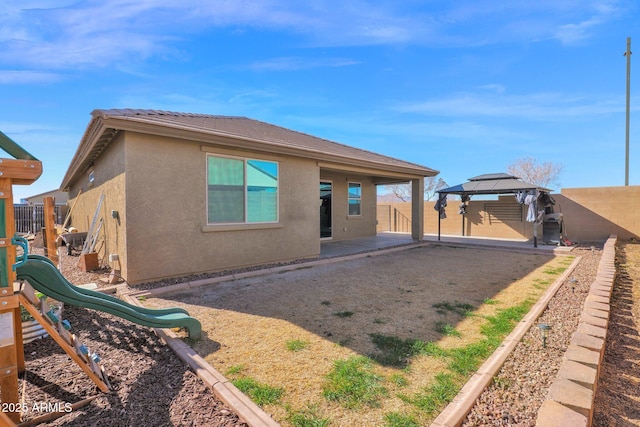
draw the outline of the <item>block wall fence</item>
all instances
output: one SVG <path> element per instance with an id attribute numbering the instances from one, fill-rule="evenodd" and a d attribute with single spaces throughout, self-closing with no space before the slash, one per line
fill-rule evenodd
<path id="1" fill-rule="evenodd" d="M 551 194 L 555 201 L 554 212 L 563 214 L 566 237 L 573 242 L 582 242 L 605 241 L 613 233 L 621 240 L 640 239 L 640 186 L 623 186 L 619 187 L 563 188 L 559 194 Z M 449 200 L 446 210 L 446 218 L 440 221 L 441 235 L 469 236 L 514 239 L 530 239 L 534 236 L 532 223 L 526 222 L 527 206 L 517 204 L 514 195 L 506 195 L 494 200 L 481 200 L 482 196 L 472 197 L 463 216 L 458 213 L 460 200 Z M 411 232 L 411 202 L 380 202 L 377 206 L 377 231 Z M 424 234 L 438 234 L 438 214 L 433 207 L 436 201 L 426 201 L 424 211 Z M 543 232 L 539 231 L 538 238 L 542 237 Z"/>

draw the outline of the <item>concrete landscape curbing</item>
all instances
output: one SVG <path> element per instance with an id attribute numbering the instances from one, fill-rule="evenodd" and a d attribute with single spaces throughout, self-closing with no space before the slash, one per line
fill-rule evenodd
<path id="1" fill-rule="evenodd" d="M 171 330 L 153 328 L 156 335 L 162 339 L 183 362 L 192 369 L 205 384 L 226 405 L 244 422 L 252 427 L 276 427 L 280 425 L 221 374 L 185 343 Z M 138 300 L 130 295 L 124 294 L 122 298 L 129 303 L 142 306 Z"/>
<path id="2" fill-rule="evenodd" d="M 615 275 L 615 248 L 616 236 L 611 236 L 604 247 L 596 278 L 590 289 L 589 297 L 585 303 L 578 330 L 575 332 L 556 380 L 549 391 L 550 398 L 544 402 L 538 414 L 537 426 L 561 426 L 565 427 L 590 426 L 593 409 L 593 399 L 597 385 L 597 376 L 604 352 L 604 341 L 609 314 L 609 298 L 611 294 Z M 440 414 L 433 423 L 432 427 L 459 426 L 473 406 L 476 400 L 500 370 L 506 359 L 524 335 L 544 311 L 556 292 L 573 271 L 580 261 L 579 256 L 547 291 L 486 362 L 477 371 L 448 406 Z M 197 374 L 210 389 L 245 422 L 252 427 L 274 427 L 280 425 L 209 364 L 171 330 L 155 329 L 155 333 Z M 318 265 L 372 256 L 372 251 L 347 256 L 310 261 L 303 264 L 294 264 L 212 278 L 201 279 L 160 288 L 124 293 L 122 297 L 132 303 L 139 305 L 138 297 L 157 297 L 161 295 L 179 292 L 226 281 L 293 270 L 311 265 Z M 408 249 L 407 245 L 374 251 L 375 256 Z M 427 246 L 433 243 L 419 243 L 408 247 Z M 476 248 L 480 245 L 468 245 Z M 453 246 L 468 246 L 457 244 Z"/>
<path id="3" fill-rule="evenodd" d="M 577 257 L 567 269 L 551 286 L 518 324 L 491 356 L 485 362 L 463 387 L 453 400 L 438 416 L 432 423 L 430 427 L 452 427 L 461 425 L 468 414 L 475 404 L 479 396 L 492 381 L 495 376 L 500 370 L 507 358 L 522 338 L 544 311 L 558 290 L 578 265 L 582 257 Z"/>
<path id="4" fill-rule="evenodd" d="M 542 427 L 551 427 L 555 426 L 572 427 L 592 426 L 595 392 L 597 388 L 599 373 L 604 353 L 610 307 L 610 300 L 615 277 L 615 246 L 618 236 L 612 235 L 605 243 L 595 279 L 585 302 L 579 325 L 565 354 L 556 379 L 550 388 L 548 398 L 539 410 L 536 425 Z"/>
<path id="5" fill-rule="evenodd" d="M 604 351 L 610 307 L 610 298 L 615 277 L 615 245 L 618 237 L 612 234 L 604 246 L 596 277 L 584 304 L 578 327 L 565 354 L 556 379 L 549 390 L 549 395 L 539 410 L 536 425 L 542 427 L 575 427 L 590 426 L 593 414 L 593 402 Z M 468 381 L 459 393 L 431 425 L 431 427 L 451 427 L 461 425 L 477 399 L 499 371 L 504 361 L 516 344 L 542 313 L 555 293 L 578 263 L 580 259 L 576 259 L 572 265 L 545 294 L 472 378 Z"/>

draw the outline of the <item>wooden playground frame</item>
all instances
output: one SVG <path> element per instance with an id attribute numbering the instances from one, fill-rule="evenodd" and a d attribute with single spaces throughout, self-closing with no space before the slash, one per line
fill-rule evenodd
<path id="1" fill-rule="evenodd" d="M 17 278 L 13 267 L 16 261 L 16 248 L 12 241 L 15 231 L 13 200 L 13 185 L 30 185 L 42 175 L 42 162 L 38 160 L 0 132 L 0 147 L 15 159 L 0 159 L 0 398 L 3 403 L 14 403 L 14 409 L 19 409 L 18 374 L 25 370 L 25 364 L 21 323 L 19 294 L 14 292 L 14 282 Z M 8 412 L 0 412 L 0 420 L 8 425 L 12 425 L 20 421 L 20 413 L 16 411 Z"/>
<path id="2" fill-rule="evenodd" d="M 0 411 L 0 425 L 16 426 L 21 417 L 19 399 L 18 375 L 26 370 L 24 354 L 21 315 L 21 305 L 37 320 L 62 349 L 77 363 L 102 392 L 108 392 L 111 388 L 98 356 L 77 340 L 68 330 L 71 326 L 61 318 L 61 311 L 54 311 L 48 304 L 45 298 L 39 299 L 28 283 L 22 283 L 22 289 L 15 289 L 17 258 L 16 244 L 23 247 L 23 262 L 28 258 L 28 249 L 26 240 L 14 237 L 15 231 L 13 200 L 13 185 L 30 185 L 42 175 L 42 163 L 1 132 L 0 133 L 0 148 L 16 158 L 12 159 L 0 158 L 0 400 L 8 411 Z M 49 254 L 52 261 L 57 261 L 53 215 L 53 199 L 45 201 L 45 220 Z"/>

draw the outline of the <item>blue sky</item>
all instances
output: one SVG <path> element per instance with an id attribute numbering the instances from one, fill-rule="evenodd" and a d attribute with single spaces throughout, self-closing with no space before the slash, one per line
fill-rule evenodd
<path id="1" fill-rule="evenodd" d="M 324 1 L 230 0 L 126 0 L 76 1 L 54 0 L 0 0 L 0 129 L 43 162 L 44 174 L 34 185 L 14 187 L 15 199 L 58 188 L 90 118 L 90 112 L 97 108 L 137 108 L 213 114 L 245 116 L 424 165 L 441 171 L 440 177 L 452 186 L 483 173 L 506 172 L 507 165 L 524 156 L 564 165 L 558 188 L 624 185 L 626 84 L 626 41 L 628 36 L 639 53 L 632 56 L 631 103 L 630 185 L 640 185 L 640 149 L 638 141 L 640 100 L 640 6 L 636 0 L 437 1 L 433 0 Z"/>

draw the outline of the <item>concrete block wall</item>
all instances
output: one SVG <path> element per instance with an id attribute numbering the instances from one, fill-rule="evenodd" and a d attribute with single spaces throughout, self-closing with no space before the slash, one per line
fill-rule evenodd
<path id="1" fill-rule="evenodd" d="M 566 226 L 570 240 L 581 241 L 604 241 L 609 235 L 616 234 L 620 240 L 628 240 L 632 238 L 638 238 L 640 234 L 640 216 L 637 215 L 637 211 L 640 206 L 640 186 L 615 187 L 563 188 L 560 194 L 553 194 L 556 203 L 555 210 L 563 213 Z"/>
<path id="2" fill-rule="evenodd" d="M 564 356 L 556 378 L 549 390 L 548 397 L 539 410 L 536 425 L 542 427 L 590 427 L 592 422 L 594 398 L 598 383 L 599 373 L 603 358 L 610 310 L 610 300 L 615 278 L 615 245 L 618 237 L 612 234 L 605 243 L 595 279 L 590 287 L 590 291 L 585 301 L 577 329 Z"/>
<path id="3" fill-rule="evenodd" d="M 551 194 L 555 201 L 554 212 L 563 214 L 565 230 L 568 239 L 573 242 L 600 242 L 615 234 L 620 240 L 640 239 L 640 215 L 636 215 L 640 207 L 640 186 L 616 187 L 563 188 L 560 194 Z M 469 202 L 464 220 L 458 213 L 459 201 L 451 200 L 446 211 L 448 217 L 440 222 L 441 235 L 463 235 L 467 236 L 501 238 L 531 239 L 533 235 L 533 225 L 525 221 L 527 207 L 522 207 L 523 214 L 521 220 L 517 220 L 510 215 L 503 218 L 490 216 L 487 211 L 489 207 L 499 206 L 513 210 L 517 205 L 513 196 L 500 196 L 498 200 L 480 200 L 480 195 Z M 377 231 L 410 232 L 411 202 L 380 202 L 377 211 Z M 438 231 L 438 213 L 433 209 L 434 201 L 426 201 L 424 208 L 424 233 L 435 235 Z"/>

